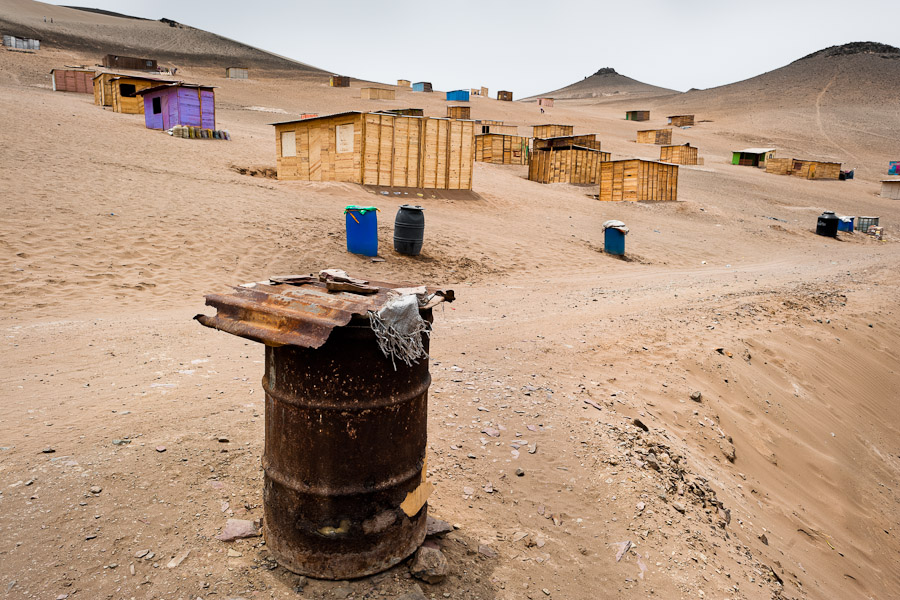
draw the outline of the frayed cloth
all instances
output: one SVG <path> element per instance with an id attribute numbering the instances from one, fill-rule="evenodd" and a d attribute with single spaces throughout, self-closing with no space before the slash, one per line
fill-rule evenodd
<path id="1" fill-rule="evenodd" d="M 428 357 L 423 342 L 423 333 L 430 337 L 432 325 L 420 317 L 418 296 L 414 294 L 392 296 L 380 310 L 368 312 L 371 327 L 375 334 L 379 346 L 385 356 L 390 358 L 395 371 L 397 358 L 409 366 L 417 364 L 419 359 Z"/>

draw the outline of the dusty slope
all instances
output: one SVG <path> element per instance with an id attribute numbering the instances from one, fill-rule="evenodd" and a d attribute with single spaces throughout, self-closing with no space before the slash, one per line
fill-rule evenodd
<path id="1" fill-rule="evenodd" d="M 230 167 L 273 164 L 271 121 L 285 116 L 249 108 L 290 112 L 417 105 L 438 116 L 447 104 L 434 95 L 401 92 L 396 103 L 360 102 L 358 90 L 265 76 L 246 82 L 224 81 L 220 69 L 184 66 L 186 77 L 218 86 L 219 126 L 233 131 L 233 143 L 176 139 L 144 128 L 142 118 L 101 110 L 86 96 L 50 92 L 48 68 L 80 55 L 51 49 L 36 55 L 0 52 L 0 115 L 14 144 L 0 144 L 0 187 L 10 191 L 0 217 L 0 327 L 3 331 L 0 426 L 0 582 L 12 596 L 294 598 L 298 578 L 271 564 L 257 539 L 237 543 L 238 557 L 213 538 L 229 515 L 260 516 L 262 430 L 261 347 L 202 327 L 189 319 L 202 309 L 202 294 L 267 275 L 337 266 L 374 278 L 425 281 L 455 286 L 460 300 L 437 315 L 429 421 L 429 465 L 437 487 L 430 510 L 461 527 L 443 543 L 454 575 L 427 593 L 454 598 L 547 598 L 646 598 L 773 598 L 895 597 L 900 589 L 898 551 L 900 465 L 897 282 L 900 205 L 877 197 L 875 181 L 807 182 L 725 164 L 733 132 L 748 126 L 742 113 L 675 133 L 700 146 L 707 165 L 681 171 L 679 204 L 597 204 L 582 187 L 536 185 L 523 179 L 525 169 L 475 165 L 479 201 L 427 200 L 426 250 L 418 260 L 397 255 L 390 248 L 390 226 L 397 204 L 349 185 L 289 183 L 241 176 Z M 629 142 L 639 125 L 622 121 L 619 107 L 573 105 L 552 109 L 554 120 L 598 133 L 615 156 L 652 156 L 658 149 Z M 341 209 L 347 203 L 379 204 L 384 264 L 345 254 Z M 846 214 L 879 214 L 887 227 L 887 243 L 852 235 L 829 241 L 811 234 L 816 215 L 827 207 Z M 309 582 L 304 597 L 393 597 L 414 587 L 400 566 L 386 575 L 345 584 Z M 533 106 L 477 98 L 472 113 L 525 126 L 539 119 Z M 600 224 L 611 217 L 629 223 L 629 262 L 603 256 Z M 802 114 L 781 119 L 783 135 L 803 133 Z M 177 570 L 164 568 L 170 557 L 189 548 L 192 554 Z M 637 545 L 617 564 L 614 544 L 625 539 Z M 886 160 L 877 149 L 860 149 L 866 164 Z M 496 559 L 474 552 L 481 542 L 498 549 Z M 511 448 L 515 440 L 536 444 L 535 454 Z M 133 558 L 149 547 L 156 560 Z M 502 431 L 497 439 L 482 432 L 489 426 Z"/>
<path id="2" fill-rule="evenodd" d="M 613 68 L 605 67 L 582 80 L 559 89 L 540 94 L 522 100 L 526 101 L 540 97 L 550 97 L 563 100 L 596 98 L 607 99 L 626 98 L 630 100 L 665 95 L 679 94 L 677 91 L 644 83 L 618 73 Z"/>

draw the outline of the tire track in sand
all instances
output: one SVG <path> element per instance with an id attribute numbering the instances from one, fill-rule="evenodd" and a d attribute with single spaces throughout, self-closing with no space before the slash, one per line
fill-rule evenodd
<path id="1" fill-rule="evenodd" d="M 817 96 L 815 104 L 816 112 L 816 122 L 820 132 L 825 139 L 834 147 L 840 150 L 855 160 L 859 159 L 851 152 L 839 144 L 828 135 L 823 124 L 821 114 L 821 100 L 827 92 L 830 87 L 835 83 L 838 73 L 836 70 L 832 77 Z"/>

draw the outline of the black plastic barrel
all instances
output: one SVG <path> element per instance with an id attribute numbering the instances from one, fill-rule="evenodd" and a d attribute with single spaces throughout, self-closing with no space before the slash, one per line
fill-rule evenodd
<path id="1" fill-rule="evenodd" d="M 416 256 L 420 253 L 423 245 L 424 229 L 425 225 L 423 207 L 416 205 L 402 205 L 398 211 L 395 219 L 394 234 L 394 248 L 398 253 Z"/>
<path id="2" fill-rule="evenodd" d="M 816 233 L 821 236 L 836 237 L 838 232 L 839 218 L 831 211 L 826 211 L 818 217 L 817 222 Z"/>

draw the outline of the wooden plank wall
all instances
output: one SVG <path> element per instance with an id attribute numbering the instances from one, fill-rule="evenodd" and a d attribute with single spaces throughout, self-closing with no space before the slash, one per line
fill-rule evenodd
<path id="1" fill-rule="evenodd" d="M 626 120 L 640 121 L 644 121 L 649 120 L 650 116 L 650 111 L 626 111 Z"/>
<path id="2" fill-rule="evenodd" d="M 698 148 L 685 145 L 681 145 L 673 146 L 669 145 L 660 147 L 660 161 L 684 165 L 698 165 Z"/>
<path id="3" fill-rule="evenodd" d="M 599 190 L 598 199 L 602 201 L 675 201 L 677 197 L 678 166 L 636 159 L 604 162 L 600 165 Z"/>
<path id="4" fill-rule="evenodd" d="M 447 106 L 447 117 L 453 119 L 470 119 L 471 111 L 471 107 L 467 106 Z"/>
<path id="5" fill-rule="evenodd" d="M 787 175 L 791 173 L 793 163 L 793 159 L 787 158 L 771 158 L 766 161 L 766 172 L 772 174 Z"/>
<path id="6" fill-rule="evenodd" d="M 668 124 L 678 127 L 687 126 L 694 126 L 694 115 L 678 115 L 668 117 Z"/>
<path id="7" fill-rule="evenodd" d="M 488 134 L 476 134 L 475 139 L 475 161 L 497 164 L 523 165 L 528 163 L 528 138 L 508 135 Z"/>
<path id="8" fill-rule="evenodd" d="M 497 100 L 506 101 L 513 101 L 513 93 L 510 91 L 498 91 L 497 96 Z"/>
<path id="9" fill-rule="evenodd" d="M 584 134 L 580 135 L 561 136 L 547 139 L 535 138 L 532 145 L 536 149 L 545 149 L 555 147 L 575 145 L 600 150 L 601 148 L 601 142 L 596 139 L 596 134 Z"/>
<path id="10" fill-rule="evenodd" d="M 361 88 L 361 99 L 388 100 L 395 100 L 395 90 L 391 89 L 367 87 L 365 88 Z"/>
<path id="11" fill-rule="evenodd" d="M 330 79 L 330 87 L 350 87 L 350 78 L 347 76 L 341 76 L 333 75 Z"/>
<path id="12" fill-rule="evenodd" d="M 546 138 L 566 136 L 572 136 L 574 131 L 574 126 L 569 125 L 547 124 L 545 125 L 537 125 L 533 126 L 533 137 L 538 138 Z"/>
<path id="13" fill-rule="evenodd" d="M 342 181 L 383 186 L 446 189 L 471 189 L 474 157 L 474 124 L 470 121 L 419 118 L 375 113 L 367 113 L 276 125 L 277 178 L 318 181 Z M 352 151 L 337 153 L 336 127 L 350 124 L 354 126 Z M 283 157 L 281 150 L 281 133 L 294 130 L 296 137 L 296 157 Z"/>
<path id="14" fill-rule="evenodd" d="M 135 86 L 135 92 L 161 84 L 157 81 L 150 81 L 138 79 L 124 78 L 111 82 L 112 98 L 112 107 L 114 111 L 127 114 L 144 114 L 144 102 L 142 97 L 138 95 L 132 97 L 124 96 L 120 93 L 120 86 L 123 84 L 130 84 Z"/>
<path id="15" fill-rule="evenodd" d="M 397 79 L 397 87 L 406 88 L 410 88 L 411 84 L 410 80 L 401 79 Z"/>
<path id="16" fill-rule="evenodd" d="M 591 149 L 578 147 L 568 147 L 566 148 L 555 148 L 534 151 L 530 157 L 528 179 L 541 183 L 594 184 L 598 182 L 599 165 L 601 164 L 602 153 Z"/>
<path id="17" fill-rule="evenodd" d="M 518 127 L 514 125 L 505 125 L 501 123 L 487 124 L 483 121 L 480 124 L 480 133 L 489 134 L 514 135 L 518 135 Z"/>
<path id="18" fill-rule="evenodd" d="M 658 130 L 645 130 L 637 132 L 637 143 L 660 144 L 671 144 L 672 134 L 672 129 L 662 129 Z"/>

